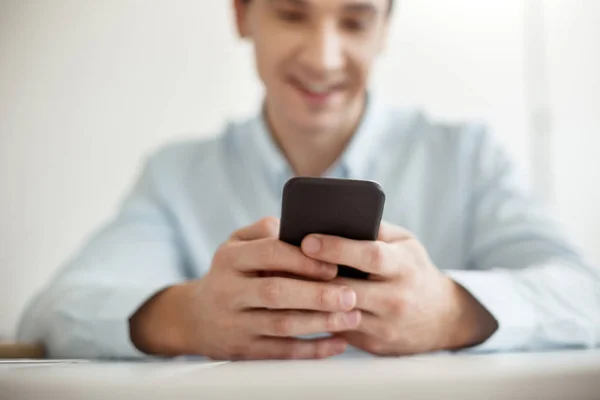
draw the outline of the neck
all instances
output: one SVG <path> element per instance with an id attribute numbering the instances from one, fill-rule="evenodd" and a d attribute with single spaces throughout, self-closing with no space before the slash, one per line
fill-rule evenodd
<path id="1" fill-rule="evenodd" d="M 266 116 L 273 138 L 286 157 L 296 176 L 303 176 L 318 177 L 323 175 L 341 156 L 354 134 L 361 120 L 365 106 L 364 98 L 355 105 L 349 113 L 348 118 L 344 118 L 344 123 L 333 128 L 317 132 L 288 122 L 277 116 L 282 114 L 269 111 L 272 109 L 267 101 Z"/>

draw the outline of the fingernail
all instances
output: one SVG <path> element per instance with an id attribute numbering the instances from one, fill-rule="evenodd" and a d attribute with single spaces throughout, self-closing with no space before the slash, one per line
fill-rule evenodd
<path id="1" fill-rule="evenodd" d="M 360 315 L 359 311 L 353 311 L 353 312 L 346 314 L 346 321 L 348 326 L 351 327 L 356 327 L 358 324 L 360 320 Z"/>
<path id="2" fill-rule="evenodd" d="M 341 299 L 342 307 L 347 310 L 353 309 L 356 303 L 356 295 L 353 291 L 349 289 L 345 289 L 342 293 L 341 295 Z"/>
<path id="3" fill-rule="evenodd" d="M 312 236 L 310 236 L 304 240 L 302 247 L 305 252 L 314 254 L 321 250 L 321 241 L 318 239 Z"/>

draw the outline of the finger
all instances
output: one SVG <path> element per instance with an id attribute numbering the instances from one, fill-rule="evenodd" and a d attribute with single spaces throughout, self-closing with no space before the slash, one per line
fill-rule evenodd
<path id="1" fill-rule="evenodd" d="M 286 243 L 274 238 L 268 238 L 244 242 L 236 243 L 224 250 L 224 254 L 219 254 L 226 259 L 220 261 L 242 272 L 256 272 L 261 271 L 289 273 L 296 276 L 309 278 L 316 280 L 323 280 L 327 281 L 333 279 L 337 274 L 338 266 L 310 258 L 303 254 L 299 248 Z"/>
<path id="2" fill-rule="evenodd" d="M 335 284 L 320 282 L 306 281 L 277 277 L 259 278 L 250 279 L 244 295 L 240 300 L 243 308 L 263 308 L 279 310 L 302 310 L 328 312 L 347 312 L 355 308 L 356 302 L 356 294 L 349 288 Z"/>
<path id="3" fill-rule="evenodd" d="M 236 241 L 248 241 L 266 238 L 274 238 L 278 237 L 279 233 L 280 222 L 279 219 L 272 217 L 268 217 L 262 219 L 251 225 L 243 228 L 234 232 L 231 237 L 231 240 Z"/>
<path id="4" fill-rule="evenodd" d="M 377 240 L 388 243 L 399 241 L 412 239 L 415 237 L 413 233 L 406 229 L 399 226 L 382 221 L 380 227 Z"/>
<path id="5" fill-rule="evenodd" d="M 349 336 L 343 333 L 345 339 L 357 347 L 362 348 L 374 354 L 385 355 L 393 355 L 397 356 L 423 353 L 432 350 L 419 344 L 422 339 L 421 333 L 413 327 L 403 326 L 401 329 L 395 324 L 390 323 L 381 318 L 372 315 L 368 316 L 366 314 L 357 331 L 349 332 Z"/>
<path id="6" fill-rule="evenodd" d="M 403 355 L 403 353 L 397 351 L 393 352 L 389 351 L 389 344 L 385 341 L 375 336 L 358 331 L 352 331 L 335 335 L 347 340 L 348 344 L 368 352 L 375 355 L 385 356 L 396 355 Z"/>
<path id="7" fill-rule="evenodd" d="M 256 327 L 253 333 L 263 336 L 278 337 L 292 337 L 323 333 L 333 333 L 346 331 L 356 329 L 361 321 L 361 314 L 358 310 L 345 313 L 329 313 L 302 311 L 277 311 L 256 310 L 244 313 L 244 318 L 248 319 L 248 324 L 252 326 Z"/>
<path id="8" fill-rule="evenodd" d="M 259 271 L 257 274 L 258 277 L 281 277 L 291 279 L 301 280 L 318 281 L 329 282 L 334 278 L 328 273 L 320 277 L 313 277 L 309 278 L 285 272 L 267 271 Z"/>
<path id="9" fill-rule="evenodd" d="M 347 342 L 345 339 L 337 337 L 329 337 L 320 339 L 307 340 L 284 338 L 262 338 L 256 341 L 251 347 L 245 356 L 249 359 L 257 360 L 274 359 L 321 359 L 330 357 L 341 354 L 346 350 Z"/>
<path id="10" fill-rule="evenodd" d="M 391 277 L 399 275 L 399 255 L 397 249 L 398 246 L 379 241 L 358 241 L 334 236 L 320 235 L 310 235 L 303 240 L 301 247 L 302 251 L 309 257 L 330 263 L 340 265 L 346 265 L 368 273 L 386 277 Z"/>
<path id="11" fill-rule="evenodd" d="M 363 318 L 361 318 L 361 323 L 356 331 L 364 334 L 368 336 L 375 337 L 385 341 L 393 341 L 395 333 L 392 329 L 392 325 L 382 318 L 378 316 L 370 314 L 364 314 Z"/>
<path id="12" fill-rule="evenodd" d="M 355 308 L 370 314 L 379 315 L 377 316 L 388 315 L 390 312 L 389 308 L 395 297 L 393 293 L 391 295 L 389 290 L 394 290 L 385 282 L 379 281 L 361 280 L 341 278 L 336 278 L 332 283 L 348 287 L 354 291 L 357 299 Z"/>

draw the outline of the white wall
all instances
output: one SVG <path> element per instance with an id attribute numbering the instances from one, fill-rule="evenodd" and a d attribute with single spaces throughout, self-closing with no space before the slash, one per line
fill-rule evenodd
<path id="1" fill-rule="evenodd" d="M 233 34 L 228 0 L 51 0 L 0 0 L 0 334 L 11 335 L 25 302 L 100 223 L 110 216 L 134 177 L 144 154 L 159 144 L 182 137 L 214 134 L 226 118 L 246 115 L 256 108 L 262 91 L 254 76 L 248 45 L 239 44 Z M 474 117 L 487 120 L 525 167 L 529 150 L 524 92 L 523 4 L 517 0 L 403 0 L 396 16 L 389 49 L 379 66 L 374 84 L 389 101 L 399 104 L 422 104 L 442 117 Z"/>
<path id="2" fill-rule="evenodd" d="M 548 0 L 546 4 L 545 22 L 548 41 L 548 55 L 550 90 L 550 98 L 553 109 L 554 151 L 554 159 L 556 202 L 562 218 L 595 262 L 600 263 L 600 62 L 600 0 Z"/>

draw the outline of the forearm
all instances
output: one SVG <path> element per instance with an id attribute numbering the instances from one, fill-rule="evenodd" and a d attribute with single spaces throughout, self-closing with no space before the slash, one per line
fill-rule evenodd
<path id="1" fill-rule="evenodd" d="M 445 342 L 440 346 L 444 350 L 459 350 L 479 345 L 483 343 L 491 337 L 498 330 L 498 322 L 490 312 L 467 290 L 464 287 L 452 280 L 452 287 L 451 291 L 453 300 L 451 310 L 446 317 L 448 318 L 446 326 L 450 327 L 448 333 L 445 337 Z"/>
<path id="2" fill-rule="evenodd" d="M 193 349 L 189 348 L 185 337 L 186 327 L 185 313 L 190 306 L 189 284 L 183 284 L 170 287 L 158 293 L 139 308 L 129 320 L 129 329 L 131 340 L 135 347 L 143 353 L 164 356 L 176 356 L 194 353 Z"/>

